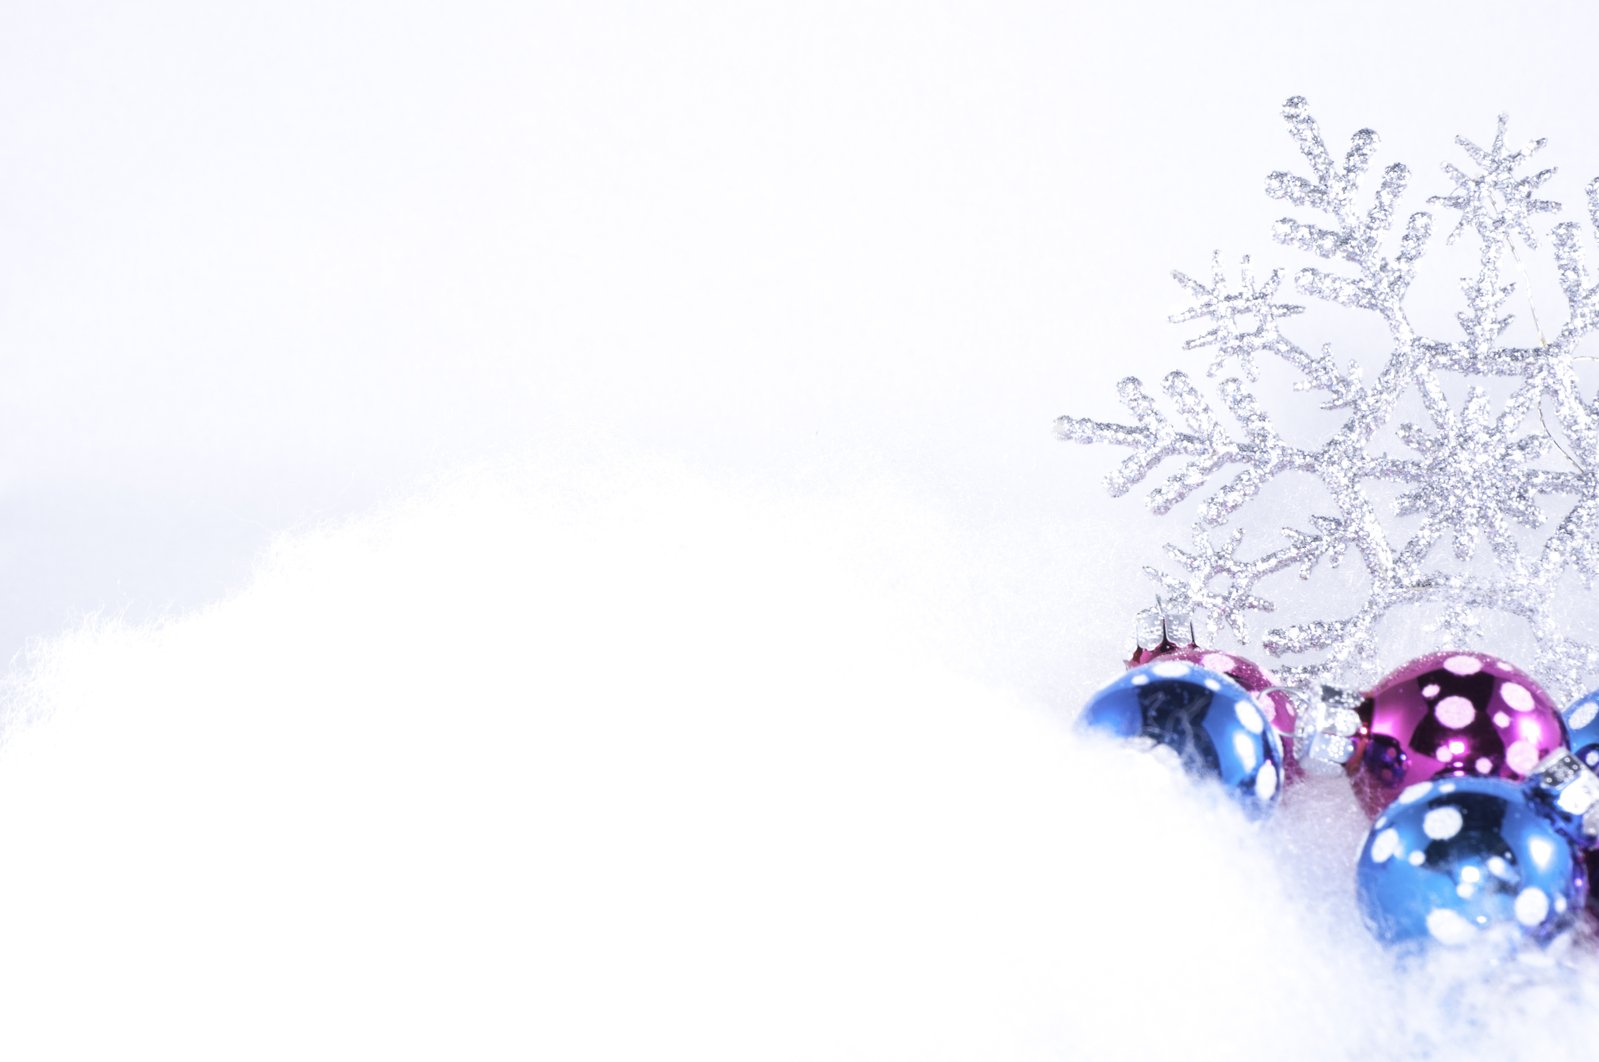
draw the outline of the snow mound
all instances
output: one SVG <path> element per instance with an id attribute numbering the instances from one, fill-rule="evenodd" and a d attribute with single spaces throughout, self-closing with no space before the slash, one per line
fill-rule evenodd
<path id="1" fill-rule="evenodd" d="M 1305 788 L 1262 830 L 1150 758 L 1076 736 L 1070 709 L 985 675 L 952 645 L 991 639 L 995 614 L 915 589 L 974 559 L 935 515 L 907 500 L 720 484 L 663 464 L 595 465 L 581 472 L 477 471 L 378 515 L 280 542 L 246 592 L 204 610 L 141 628 L 98 622 L 38 648 L 11 680 L 0 768 L 0 1041 L 9 1057 L 397 1057 L 979 1059 L 1468 1057 L 1567 1051 L 1592 1033 L 1596 979 L 1583 942 L 1551 962 L 1490 970 L 1462 959 L 1400 970 L 1371 944 L 1353 914 L 1351 865 L 1364 825 L 1337 787 Z"/>

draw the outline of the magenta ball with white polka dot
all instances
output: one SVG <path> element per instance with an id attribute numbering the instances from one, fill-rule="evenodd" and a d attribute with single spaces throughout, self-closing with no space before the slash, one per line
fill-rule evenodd
<path id="1" fill-rule="evenodd" d="M 1368 810 L 1375 815 L 1408 786 L 1448 775 L 1524 780 L 1543 757 L 1566 743 L 1561 714 L 1547 694 L 1530 676 L 1497 657 L 1476 652 L 1442 651 L 1406 663 L 1377 684 L 1358 710 L 1362 721 L 1355 758 L 1350 761 L 1357 793 Z"/>
<path id="2" fill-rule="evenodd" d="M 1266 715 L 1269 723 L 1282 739 L 1285 758 L 1285 772 L 1290 779 L 1297 779 L 1302 773 L 1293 757 L 1292 746 L 1296 718 L 1293 701 L 1287 693 L 1272 689 L 1280 684 L 1271 672 L 1247 659 L 1232 653 L 1193 647 L 1168 650 L 1160 653 L 1158 659 L 1182 660 L 1227 676 L 1248 692 Z"/>

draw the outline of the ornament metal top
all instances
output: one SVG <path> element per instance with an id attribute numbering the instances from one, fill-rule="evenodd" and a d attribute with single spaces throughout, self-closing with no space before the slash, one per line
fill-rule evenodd
<path id="1" fill-rule="evenodd" d="M 1466 305 L 1456 314 L 1463 335 L 1439 339 L 1422 334 L 1406 305 L 1418 263 L 1429 246 L 1432 215 L 1414 212 L 1395 237 L 1396 206 L 1411 176 L 1401 163 L 1383 169 L 1374 191 L 1358 188 L 1378 145 L 1372 130 L 1357 131 L 1341 163 L 1329 152 L 1301 97 L 1286 102 L 1283 113 L 1311 174 L 1272 173 L 1265 190 L 1318 220 L 1283 219 L 1274 226 L 1277 242 L 1327 259 L 1329 267 L 1300 269 L 1294 285 L 1309 297 L 1379 316 L 1389 337 L 1385 362 L 1373 381 L 1335 360 L 1329 343 L 1314 354 L 1283 334 L 1282 323 L 1305 308 L 1280 299 L 1280 270 L 1259 282 L 1247 271 L 1234 283 L 1217 267 L 1209 284 L 1175 272 L 1195 304 L 1171 319 L 1211 324 L 1184 349 L 1213 348 L 1219 395 L 1238 427 L 1226 425 L 1186 373 L 1174 370 L 1162 381 L 1176 414 L 1164 414 L 1136 377 L 1122 380 L 1117 391 L 1136 423 L 1121 424 L 1064 416 L 1055 423 L 1060 439 L 1127 446 L 1133 451 L 1108 478 L 1109 493 L 1120 496 L 1169 458 L 1183 465 L 1148 497 L 1157 515 L 1221 479 L 1230 465 L 1238 472 L 1201 498 L 1191 549 L 1166 546 L 1179 571 L 1149 570 L 1169 597 L 1227 626 L 1247 644 L 1246 614 L 1275 607 L 1257 586 L 1264 578 L 1294 568 L 1307 580 L 1324 558 L 1332 566 L 1352 550 L 1370 574 L 1364 600 L 1353 613 L 1269 629 L 1260 641 L 1274 656 L 1307 654 L 1321 658 L 1280 668 L 1285 684 L 1374 677 L 1378 626 L 1398 607 L 1424 605 L 1438 626 L 1437 644 L 1472 646 L 1483 612 L 1525 620 L 1541 649 L 1535 672 L 1563 700 L 1589 688 L 1599 665 L 1599 652 L 1565 633 L 1553 614 L 1557 584 L 1574 572 L 1589 589 L 1599 570 L 1599 402 L 1584 402 L 1573 363 L 1576 344 L 1599 328 L 1599 288 L 1583 265 L 1581 226 L 1569 220 L 1552 226 L 1552 253 L 1568 308 L 1564 324 L 1546 336 L 1536 315 L 1537 344 L 1518 347 L 1504 343 L 1520 245 L 1539 248 L 1535 219 L 1562 209 L 1537 191 L 1555 170 L 1519 173 L 1544 140 L 1507 150 L 1503 115 L 1489 149 L 1458 138 L 1475 172 L 1444 164 L 1454 191 L 1427 200 L 1459 215 L 1448 242 L 1470 232 L 1478 243 L 1479 274 L 1462 282 Z M 1326 489 L 1329 512 L 1308 514 L 1308 526 L 1283 527 L 1286 543 L 1255 556 L 1241 556 L 1242 529 L 1217 532 L 1273 478 L 1293 471 L 1314 475 Z M 1257 400 L 1255 357 L 1279 357 L 1300 375 L 1299 389 L 1321 393 L 1321 407 L 1344 419 L 1324 441 L 1301 447 L 1286 440 Z M 1510 396 L 1498 407 L 1475 381 L 1493 377 L 1507 381 Z M 1419 401 L 1424 423 L 1399 423 L 1401 401 Z M 1591 224 L 1599 232 L 1599 179 L 1586 187 Z M 1570 503 L 1548 532 L 1549 519 L 1540 502 Z M 1463 397 L 1449 394 L 1447 373 L 1471 382 Z M 1391 457 L 1379 432 L 1387 427 L 1405 449 Z M 1471 564 L 1480 539 L 1487 543 L 1490 563 Z M 1379 501 L 1385 484 L 1399 487 L 1397 505 Z"/>

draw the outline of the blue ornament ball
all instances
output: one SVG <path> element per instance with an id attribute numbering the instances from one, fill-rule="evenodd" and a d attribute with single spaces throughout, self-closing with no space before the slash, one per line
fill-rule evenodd
<path id="1" fill-rule="evenodd" d="M 1383 943 L 1464 945 L 1497 933 L 1516 943 L 1528 940 L 1545 945 L 1574 925 L 1587 898 L 1588 884 L 1583 862 L 1570 840 L 1521 785 L 1504 779 L 1455 776 L 1411 785 L 1377 818 L 1365 842 L 1357 866 L 1358 899 L 1368 926 Z"/>
<path id="2" fill-rule="evenodd" d="M 1599 770 L 1599 690 L 1595 690 L 1573 702 L 1562 714 L 1568 733 L 1568 747 L 1580 762 L 1591 769 Z M 1599 848 L 1585 853 L 1584 860 L 1590 882 L 1599 874 Z M 1599 913 L 1599 896 L 1590 891 L 1589 905 Z"/>
<path id="3" fill-rule="evenodd" d="M 1127 671 L 1092 695 L 1080 719 L 1083 726 L 1121 738 L 1143 738 L 1174 751 L 1189 774 L 1218 780 L 1251 816 L 1264 816 L 1275 807 L 1282 787 L 1284 757 L 1280 738 L 1268 721 L 1269 716 L 1246 690 L 1224 675 L 1182 661 L 1160 660 Z"/>
<path id="4" fill-rule="evenodd" d="M 1562 713 L 1568 734 L 1568 748 L 1583 764 L 1591 769 L 1599 769 L 1599 690 L 1578 699 Z"/>

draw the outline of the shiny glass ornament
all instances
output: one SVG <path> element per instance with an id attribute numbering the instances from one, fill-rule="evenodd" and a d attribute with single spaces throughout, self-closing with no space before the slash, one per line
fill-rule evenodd
<path id="1" fill-rule="evenodd" d="M 1250 693 L 1264 712 L 1283 746 L 1285 779 L 1292 780 L 1302 776 L 1292 746 L 1296 724 L 1294 700 L 1270 671 L 1236 654 L 1201 648 L 1194 641 L 1192 618 L 1190 614 L 1157 599 L 1157 607 L 1139 612 L 1134 623 L 1135 645 L 1127 667 L 1136 667 L 1162 659 L 1180 660 L 1226 676 Z"/>
<path id="2" fill-rule="evenodd" d="M 1599 769 L 1599 690 L 1595 690 L 1573 702 L 1562 714 L 1568 735 L 1568 747 L 1584 765 L 1592 769 Z"/>
<path id="3" fill-rule="evenodd" d="M 1563 713 L 1568 735 L 1568 746 L 1576 758 L 1589 769 L 1599 769 L 1599 689 L 1576 699 Z M 1585 856 L 1585 863 L 1590 883 L 1599 875 L 1599 851 L 1590 851 Z M 1590 890 L 1589 905 L 1599 912 L 1599 896 Z"/>
<path id="4" fill-rule="evenodd" d="M 1296 718 L 1293 702 L 1289 694 L 1280 687 L 1275 675 L 1251 661 L 1235 654 L 1195 647 L 1173 648 L 1155 658 L 1181 661 L 1227 676 L 1255 698 L 1283 746 L 1285 778 L 1290 779 L 1300 776 L 1291 746 Z"/>
<path id="5" fill-rule="evenodd" d="M 1562 749 L 1538 765 L 1534 779 L 1520 784 L 1496 777 L 1446 777 L 1410 786 L 1375 820 L 1356 865 L 1358 900 L 1368 927 L 1383 943 L 1463 945 L 1491 937 L 1516 944 L 1529 940 L 1543 945 L 1573 927 L 1588 895 L 1588 877 L 1581 857 L 1599 829 L 1599 779 Z"/>
<path id="6" fill-rule="evenodd" d="M 1181 660 L 1163 659 L 1129 670 L 1093 694 L 1080 717 L 1081 725 L 1120 738 L 1141 740 L 1173 751 L 1190 774 L 1218 780 L 1250 815 L 1263 816 L 1276 806 L 1283 779 L 1283 753 L 1281 741 L 1252 695 L 1228 677 Z"/>
<path id="7" fill-rule="evenodd" d="M 1544 757 L 1565 745 L 1565 732 L 1559 711 L 1538 683 L 1512 665 L 1494 656 L 1474 652 L 1442 651 L 1411 660 L 1378 683 L 1355 710 L 1360 726 L 1351 739 L 1349 765 L 1357 795 L 1370 813 L 1375 814 L 1413 784 L 1445 776 L 1488 777 L 1518 781 L 1525 778 Z"/>

